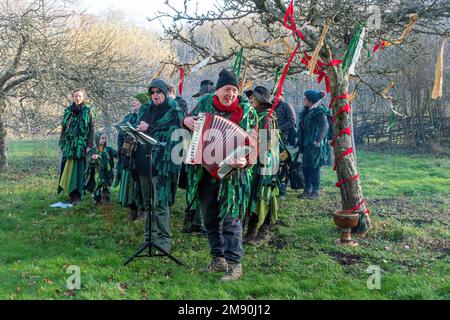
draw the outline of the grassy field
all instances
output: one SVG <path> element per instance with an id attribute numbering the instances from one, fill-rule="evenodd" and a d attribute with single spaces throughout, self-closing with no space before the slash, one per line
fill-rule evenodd
<path id="1" fill-rule="evenodd" d="M 358 150 L 358 164 L 368 205 L 372 212 L 373 230 L 358 239 L 360 245 L 356 248 L 335 247 L 334 240 L 340 237 L 330 214 L 339 209 L 339 191 L 334 185 L 336 178 L 330 167 L 323 169 L 323 197 L 317 201 L 296 199 L 297 191 L 289 190 L 288 198 L 280 203 L 280 219 L 275 227 L 273 239 L 269 244 L 259 248 L 245 246 L 244 278 L 234 283 L 222 284 L 218 282 L 220 274 L 202 274 L 199 270 L 209 262 L 208 244 L 205 238 L 181 233 L 184 205 L 184 192 L 179 192 L 172 214 L 173 254 L 187 264 L 187 268 L 178 266 L 167 258 L 151 258 L 137 259 L 127 266 L 122 266 L 123 261 L 134 252 L 143 238 L 143 221 L 130 222 L 126 220 L 127 212 L 115 203 L 109 207 L 94 208 L 90 197 L 86 196 L 81 204 L 72 209 L 53 209 L 48 204 L 67 199 L 67 195 L 56 195 L 58 175 L 58 157 L 54 140 L 9 140 L 9 171 L 0 175 L 0 299 L 450 299 L 450 160 L 432 156 L 380 153 Z M 66 283 L 70 274 L 66 270 L 73 265 L 81 269 L 81 290 L 68 290 Z M 370 275 L 366 271 L 372 264 L 381 268 L 381 289 L 368 289 L 367 282 Z M 113 189 L 112 199 L 117 199 L 117 189 Z"/>

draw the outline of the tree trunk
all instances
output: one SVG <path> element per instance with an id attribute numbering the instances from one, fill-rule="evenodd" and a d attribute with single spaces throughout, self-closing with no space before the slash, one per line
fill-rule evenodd
<path id="1" fill-rule="evenodd" d="M 354 228 L 353 232 L 366 232 L 370 227 L 371 222 L 366 210 L 360 179 L 352 180 L 342 184 L 340 188 L 341 192 L 341 201 L 343 210 L 353 210 L 361 215 L 358 227 Z M 342 156 L 346 151 L 353 147 L 351 136 L 344 134 L 335 140 L 334 146 L 334 150 L 336 165 L 336 169 L 338 181 L 343 181 L 356 176 L 358 173 L 356 163 L 356 153 L 351 153 L 343 157 Z M 334 116 L 348 102 L 347 99 L 334 99 L 349 91 L 349 81 L 348 74 L 344 77 L 339 64 L 337 67 L 328 67 L 328 73 L 330 77 L 331 93 L 331 97 L 334 101 L 332 111 Z M 333 128 L 333 136 L 337 136 L 342 131 L 351 125 L 349 113 L 343 112 L 336 119 Z"/>
<path id="2" fill-rule="evenodd" d="M 3 114 L 0 114 L 0 172 L 2 172 L 6 170 L 8 166 L 7 158 L 6 137 L 6 131 L 4 127 L 3 118 Z M 0 105 L 0 109 L 1 111 L 1 107 Z"/>

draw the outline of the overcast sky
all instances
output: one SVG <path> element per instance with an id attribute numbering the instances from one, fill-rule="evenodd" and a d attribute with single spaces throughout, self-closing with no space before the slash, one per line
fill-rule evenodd
<path id="1" fill-rule="evenodd" d="M 160 25 L 157 21 L 150 23 L 146 18 L 155 16 L 158 10 L 165 11 L 165 6 L 163 6 L 163 0 L 81 0 L 81 9 L 86 9 L 88 13 L 95 14 L 97 15 L 110 9 L 122 11 L 130 21 L 138 25 L 149 29 L 160 30 Z M 195 3 L 198 2 L 199 11 L 206 11 L 213 8 L 214 0 L 193 0 L 191 5 L 195 7 Z M 184 0 L 170 0 L 171 5 L 177 8 L 183 8 Z"/>

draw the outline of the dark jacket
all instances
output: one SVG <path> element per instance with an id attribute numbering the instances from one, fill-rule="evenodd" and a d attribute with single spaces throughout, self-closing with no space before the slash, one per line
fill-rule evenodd
<path id="1" fill-rule="evenodd" d="M 183 113 L 184 116 L 186 116 L 188 112 L 188 106 L 186 100 L 180 96 L 176 96 L 175 100 L 177 103 L 179 107 Z"/>
<path id="2" fill-rule="evenodd" d="M 296 135 L 297 137 L 296 128 L 296 117 L 295 112 L 293 108 L 290 104 L 283 100 L 279 104 L 275 109 L 276 114 L 277 118 L 277 125 L 280 130 L 282 134 L 282 139 L 284 144 L 291 145 L 296 145 Z"/>
<path id="3" fill-rule="evenodd" d="M 329 126 L 327 118 L 331 113 L 328 107 L 320 103 L 318 106 L 311 110 L 309 108 L 305 108 L 299 115 L 298 127 L 298 140 L 300 153 L 303 153 L 303 166 L 308 167 L 316 168 L 324 165 L 329 153 L 329 146 L 327 134 Z M 314 145 L 314 142 L 320 143 L 318 147 Z"/>

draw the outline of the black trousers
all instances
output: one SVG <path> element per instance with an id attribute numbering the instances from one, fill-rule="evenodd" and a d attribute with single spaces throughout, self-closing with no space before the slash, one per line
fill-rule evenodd
<path id="1" fill-rule="evenodd" d="M 242 222 L 240 218 L 232 218 L 231 213 L 227 214 L 224 220 L 221 220 L 219 216 L 220 212 L 218 197 L 219 187 L 219 183 L 209 176 L 205 176 L 201 181 L 198 189 L 200 202 L 200 207 L 203 217 L 204 225 L 207 235 L 212 257 L 223 257 L 229 262 L 236 263 L 240 263 L 243 256 L 242 231 Z"/>
<path id="2" fill-rule="evenodd" d="M 310 189 L 319 190 L 320 188 L 320 170 L 320 166 L 316 168 L 308 167 L 303 167 L 303 171 L 305 179 L 305 189 Z"/>

